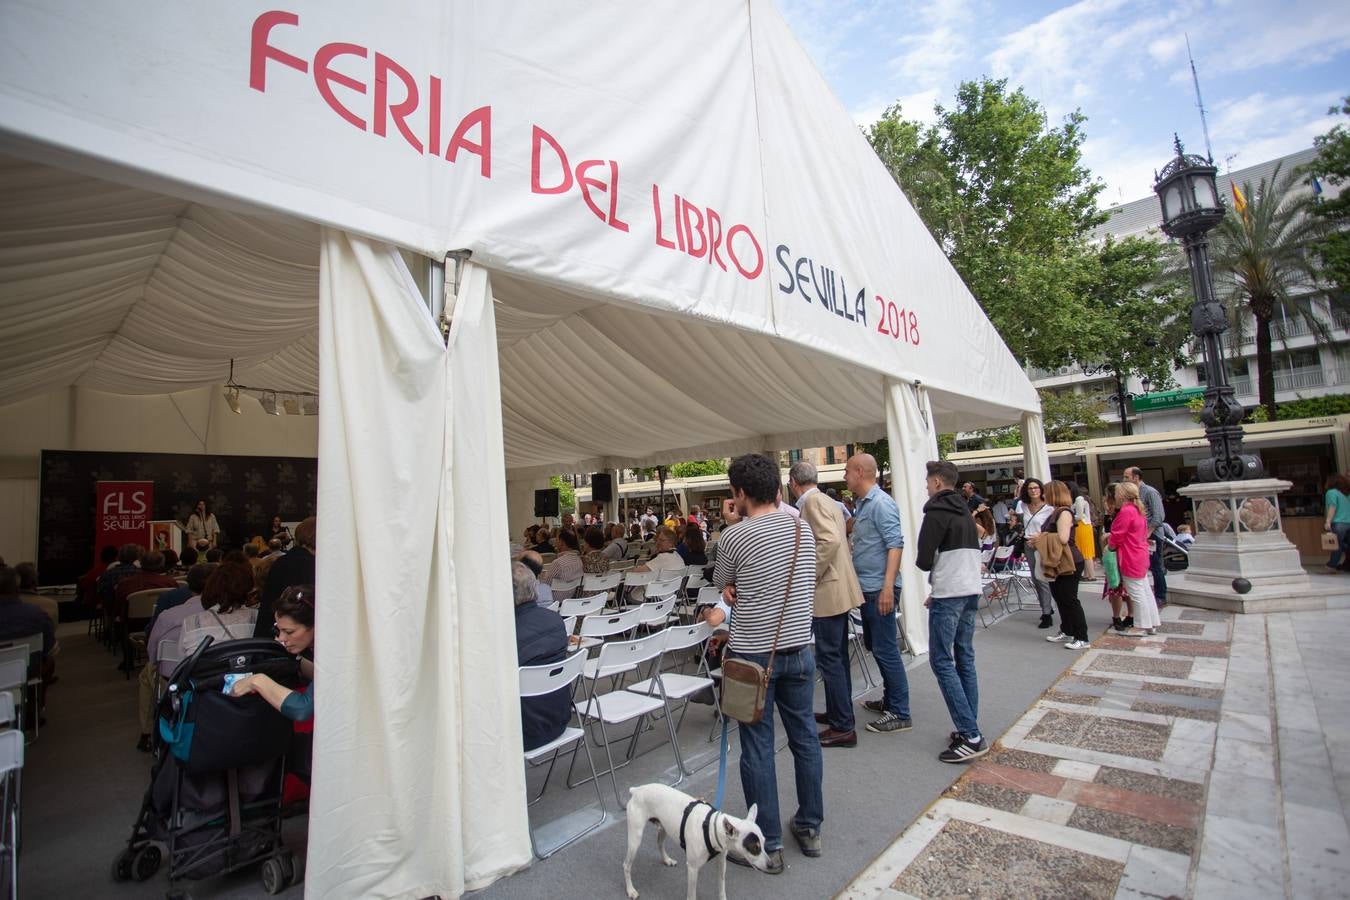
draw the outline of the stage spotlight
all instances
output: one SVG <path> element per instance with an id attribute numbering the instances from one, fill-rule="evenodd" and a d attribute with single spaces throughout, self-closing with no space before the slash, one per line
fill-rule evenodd
<path id="1" fill-rule="evenodd" d="M 263 394 L 260 399 L 260 403 L 265 413 L 269 415 L 280 416 L 281 412 L 278 407 L 276 392 L 269 392 Z"/>
<path id="2" fill-rule="evenodd" d="M 286 395 L 282 403 L 284 410 L 287 415 L 301 415 L 299 397 L 293 395 Z"/>
<path id="3" fill-rule="evenodd" d="M 319 405 L 317 397 L 305 397 L 302 402 L 303 414 L 307 416 L 314 416 L 318 415 L 319 409 Z"/>
<path id="4" fill-rule="evenodd" d="M 242 414 L 242 409 L 240 403 L 240 395 L 237 388 L 227 387 L 224 391 L 225 398 L 232 412 L 236 414 Z"/>

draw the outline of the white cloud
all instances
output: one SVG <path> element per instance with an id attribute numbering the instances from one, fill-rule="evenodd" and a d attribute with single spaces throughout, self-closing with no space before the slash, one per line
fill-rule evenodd
<path id="1" fill-rule="evenodd" d="M 1273 96 L 1258 92 L 1245 97 L 1221 101 L 1215 106 L 1211 132 L 1217 161 L 1223 161 L 1229 154 L 1238 153 L 1233 159 L 1234 167 L 1247 167 L 1312 146 L 1313 138 L 1327 131 L 1333 123 L 1326 115 L 1327 109 L 1339 100 L 1339 93 L 1329 92 Z"/>

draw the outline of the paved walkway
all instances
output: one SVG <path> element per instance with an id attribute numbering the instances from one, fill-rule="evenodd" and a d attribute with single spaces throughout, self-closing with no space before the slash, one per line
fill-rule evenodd
<path id="1" fill-rule="evenodd" d="M 1173 606 L 1164 610 L 1161 634 L 1149 639 L 1103 635 L 1002 738 L 841 893 L 842 898 L 1067 896 L 1092 898 L 1345 897 L 1350 886 L 1350 607 L 1247 617 Z"/>

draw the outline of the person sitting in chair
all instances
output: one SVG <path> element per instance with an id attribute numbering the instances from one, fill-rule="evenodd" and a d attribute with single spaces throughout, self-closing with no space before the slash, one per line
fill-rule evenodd
<path id="1" fill-rule="evenodd" d="M 539 606 L 536 601 L 537 580 L 532 572 L 521 562 L 512 563 L 512 574 L 518 666 L 533 666 L 560 662 L 566 659 L 569 643 L 563 620 L 557 613 Z M 549 743 L 563 733 L 572 711 L 570 688 L 561 688 L 551 694 L 521 699 L 521 709 L 524 750 L 528 751 Z"/>

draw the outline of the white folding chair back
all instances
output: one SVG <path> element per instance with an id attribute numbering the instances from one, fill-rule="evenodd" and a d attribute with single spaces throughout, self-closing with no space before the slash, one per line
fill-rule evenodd
<path id="1" fill-rule="evenodd" d="M 563 623 L 565 628 L 565 632 L 569 635 L 574 633 L 578 617 L 574 615 L 563 618 Z"/>
<path id="2" fill-rule="evenodd" d="M 642 638 L 630 640 L 608 642 L 601 647 L 597 661 L 601 669 L 634 667 L 658 657 L 665 651 L 668 639 L 665 630 Z M 633 614 L 641 611 L 634 609 Z"/>
<path id="3" fill-rule="evenodd" d="M 620 560 L 611 562 L 611 572 L 616 571 L 621 573 L 629 570 L 636 565 L 636 560 L 630 557 L 626 557 Z"/>
<path id="4" fill-rule="evenodd" d="M 572 654 L 561 662 L 519 668 L 519 691 L 522 698 L 533 697 L 548 694 L 570 685 L 581 675 L 586 659 L 585 654 Z"/>
<path id="5" fill-rule="evenodd" d="M 157 660 L 161 663 L 166 663 L 177 665 L 183 658 L 178 639 L 174 638 L 160 639 L 157 650 Z"/>
<path id="6" fill-rule="evenodd" d="M 644 586 L 649 584 L 657 578 L 658 573 L 651 571 L 634 571 L 630 570 L 624 574 L 624 583 L 626 587 Z"/>
<path id="7" fill-rule="evenodd" d="M 648 627 L 662 626 L 666 624 L 675 607 L 678 598 L 672 596 L 659 600 L 645 603 L 635 609 L 639 614 L 639 624 Z"/>
<path id="8" fill-rule="evenodd" d="M 558 609 L 559 614 L 565 618 L 569 617 L 584 617 L 603 609 L 608 596 L 602 593 L 593 596 L 563 600 Z"/>
<path id="9" fill-rule="evenodd" d="M 582 579 L 567 581 L 556 580 L 552 582 L 551 587 L 552 593 L 555 599 L 568 599 L 573 596 L 582 583 Z"/>
<path id="10" fill-rule="evenodd" d="M 25 687 L 27 680 L 28 665 L 26 660 L 22 659 L 8 658 L 0 662 L 0 690 L 21 689 Z"/>
<path id="11" fill-rule="evenodd" d="M 580 637 L 607 637 L 632 631 L 638 626 L 643 611 L 641 606 L 626 611 L 611 614 L 603 613 L 592 613 L 582 621 Z M 600 650 L 603 655 L 604 646 Z"/>
<path id="12" fill-rule="evenodd" d="M 986 566 L 991 562 L 994 557 L 996 551 L 995 548 L 990 548 L 981 552 L 981 563 Z"/>
<path id="13" fill-rule="evenodd" d="M 688 591 L 700 589 L 710 583 L 704 578 L 703 573 L 706 566 L 696 565 L 691 565 L 686 570 L 686 576 L 685 589 Z"/>
<path id="14" fill-rule="evenodd" d="M 127 616 L 129 620 L 144 620 L 152 617 L 158 597 L 169 588 L 154 588 L 135 592 L 129 595 L 127 600 L 128 606 Z"/>
<path id="15" fill-rule="evenodd" d="M 644 547 L 641 541 L 630 541 L 627 546 L 625 555 L 625 559 L 635 561 L 642 555 Z"/>
<path id="16" fill-rule="evenodd" d="M 0 733 L 0 777 L 17 770 L 21 770 L 24 764 L 24 738 L 22 732 L 16 729 Z"/>
<path id="17" fill-rule="evenodd" d="M 16 706 L 13 695 L 8 691 L 0 692 L 0 725 L 12 726 L 17 722 L 16 711 Z"/>
<path id="18" fill-rule="evenodd" d="M 646 597 L 654 599 L 675 596 L 680 592 L 684 576 L 668 577 L 664 580 L 652 581 L 646 586 Z"/>
<path id="19" fill-rule="evenodd" d="M 691 625 L 673 626 L 667 630 L 667 636 L 666 651 L 677 651 L 700 645 L 710 637 L 713 632 L 712 628 L 706 621 Z"/>
<path id="20" fill-rule="evenodd" d="M 616 589 L 623 580 L 623 573 L 611 571 L 603 574 L 584 574 L 581 584 L 582 593 L 588 595 L 600 592 L 607 592 Z"/>

